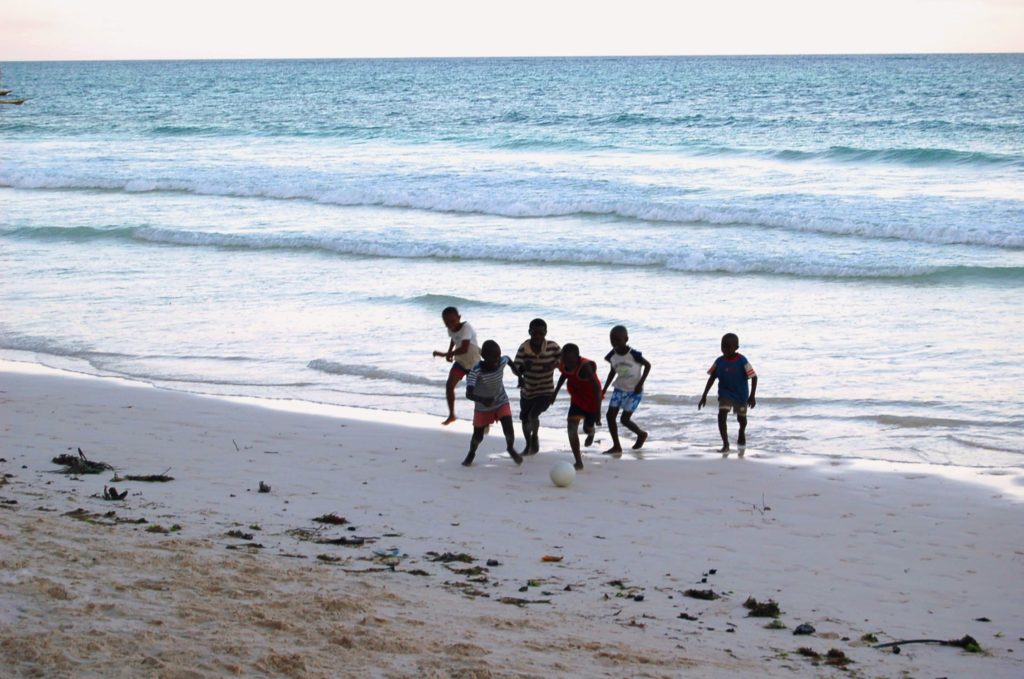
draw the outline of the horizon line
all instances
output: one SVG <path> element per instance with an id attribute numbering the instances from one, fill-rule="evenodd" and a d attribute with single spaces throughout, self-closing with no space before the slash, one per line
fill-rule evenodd
<path id="1" fill-rule="evenodd" d="M 532 59 L 542 60 L 573 59 L 725 58 L 772 58 L 815 57 L 887 57 L 910 56 L 967 56 L 1024 55 L 1024 51 L 959 51 L 939 52 L 924 51 L 920 52 L 838 52 L 778 53 L 664 54 L 518 55 L 460 55 L 408 56 L 346 56 L 342 57 L 314 56 L 285 57 L 279 56 L 256 57 L 134 57 L 86 58 L 0 59 L 2 64 L 29 63 L 90 63 L 113 62 L 172 62 L 189 61 L 204 62 L 227 61 L 400 61 Z"/>

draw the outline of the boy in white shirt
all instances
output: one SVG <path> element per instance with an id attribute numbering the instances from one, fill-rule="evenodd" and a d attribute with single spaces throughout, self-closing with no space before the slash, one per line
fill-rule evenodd
<path id="1" fill-rule="evenodd" d="M 461 320 L 461 316 L 455 307 L 451 306 L 445 308 L 442 312 L 442 319 L 447 329 L 450 340 L 448 351 L 433 351 L 433 357 L 443 357 L 452 364 L 446 384 L 446 396 L 448 408 L 448 416 L 441 424 L 448 425 L 456 420 L 455 409 L 455 387 L 480 360 L 480 350 L 475 331 L 469 323 Z"/>

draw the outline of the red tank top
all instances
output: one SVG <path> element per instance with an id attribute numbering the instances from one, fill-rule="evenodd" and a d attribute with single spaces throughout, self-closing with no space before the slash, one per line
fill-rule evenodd
<path id="1" fill-rule="evenodd" d="M 567 371 L 563 362 L 559 363 L 560 373 L 566 377 L 566 383 L 571 399 L 571 403 L 588 412 L 600 412 L 600 402 L 599 398 L 601 386 L 600 379 L 597 374 L 597 366 L 595 362 L 587 358 L 581 356 L 575 370 L 571 372 Z M 580 379 L 579 373 L 583 366 L 589 364 L 597 382 L 598 398 L 595 398 L 593 382 L 589 379 Z"/>

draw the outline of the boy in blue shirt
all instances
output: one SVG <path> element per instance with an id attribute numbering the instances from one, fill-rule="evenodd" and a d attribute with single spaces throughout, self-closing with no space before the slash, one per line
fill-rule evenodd
<path id="1" fill-rule="evenodd" d="M 610 330 L 610 342 L 613 349 L 604 357 L 610 364 L 610 371 L 604 387 L 602 397 L 614 380 L 614 390 L 606 418 L 613 445 L 604 454 L 620 454 L 622 450 L 619 439 L 616 418 L 620 409 L 622 409 L 621 423 L 637 436 L 632 449 L 641 449 L 649 435 L 631 420 L 632 416 L 642 400 L 644 383 L 651 369 L 651 364 L 637 351 L 630 347 L 627 329 L 620 324 Z"/>
<path id="2" fill-rule="evenodd" d="M 718 425 L 723 444 L 719 452 L 728 452 L 730 448 L 727 430 L 727 417 L 730 410 L 735 412 L 739 426 L 737 445 L 742 448 L 746 445 L 745 432 L 747 424 L 747 407 L 754 408 L 756 404 L 755 396 L 758 378 L 752 366 L 744 356 L 738 353 L 739 341 L 737 335 L 728 332 L 722 337 L 721 344 L 722 356 L 716 359 L 708 371 L 709 377 L 702 396 L 698 404 L 698 411 L 705 406 L 710 389 L 717 378 L 719 382 L 718 400 L 719 406 Z"/>
<path id="3" fill-rule="evenodd" d="M 522 464 L 523 459 L 514 448 L 514 431 L 509 400 L 503 384 L 504 367 L 508 367 L 516 376 L 520 374 L 508 356 L 503 356 L 499 345 L 494 340 L 488 340 L 483 343 L 481 350 L 482 360 L 469 371 L 467 378 L 466 398 L 475 402 L 473 434 L 469 451 L 463 462 L 463 466 L 470 466 L 473 462 L 477 448 L 483 440 L 487 427 L 494 422 L 500 422 L 506 441 L 508 453 L 517 465 Z"/>

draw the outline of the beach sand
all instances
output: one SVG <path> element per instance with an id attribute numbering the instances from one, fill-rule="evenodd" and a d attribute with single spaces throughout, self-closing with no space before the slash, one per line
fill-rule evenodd
<path id="1" fill-rule="evenodd" d="M 592 453 L 571 487 L 556 489 L 547 477 L 554 462 L 572 457 L 561 437 L 545 440 L 547 450 L 516 468 L 497 434 L 486 439 L 472 468 L 459 466 L 469 441 L 468 424 L 415 426 L 284 410 L 165 391 L 121 381 L 11 369 L 0 371 L 0 585 L 0 664 L 6 677 L 417 676 L 511 677 L 568 676 L 657 677 L 807 676 L 1024 677 L 1024 505 L 1019 494 L 904 468 L 871 472 L 831 457 L 809 465 L 748 457 L 616 459 Z M 116 470 L 93 475 L 63 475 L 51 458 L 78 450 Z M 941 645 L 905 644 L 897 654 L 862 639 L 871 633 L 880 643 L 906 639 L 977 639 L 982 654 Z M 765 628 L 772 618 L 748 617 L 747 597 L 779 603 L 781 629 Z M 111 481 L 117 475 L 167 474 L 172 482 Z M 104 485 L 129 491 L 124 501 L 103 500 Z M 319 524 L 312 519 L 330 513 L 347 519 L 344 525 Z M 721 598 L 704 600 L 688 597 L 686 590 L 711 590 Z M 850 660 L 845 667 L 825 662 L 832 649 Z M 445 553 L 473 558 L 470 562 L 432 560 Z M 793 635 L 802 622 L 816 628 L 810 636 Z M 708 446 L 716 444 L 713 417 L 708 417 Z"/>

